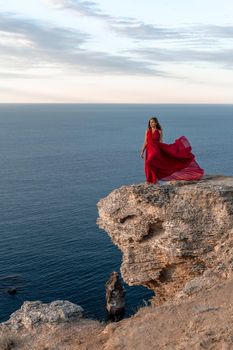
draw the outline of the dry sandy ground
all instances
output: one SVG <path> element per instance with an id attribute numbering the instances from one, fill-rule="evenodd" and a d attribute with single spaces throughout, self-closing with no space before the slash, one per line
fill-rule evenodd
<path id="1" fill-rule="evenodd" d="M 182 302 L 176 305 L 172 304 L 159 307 L 142 309 L 132 318 L 128 320 L 124 320 L 121 324 L 107 326 L 108 340 L 103 348 L 107 350 L 127 350 L 152 350 L 159 349 L 174 350 L 205 349 L 228 350 L 233 349 L 233 280 L 231 280 L 191 299 Z"/>

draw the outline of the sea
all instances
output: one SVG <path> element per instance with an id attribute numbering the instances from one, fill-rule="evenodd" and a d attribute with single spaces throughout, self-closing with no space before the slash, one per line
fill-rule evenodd
<path id="1" fill-rule="evenodd" d="M 67 300 L 82 306 L 86 317 L 106 321 L 105 300 L 105 284 L 112 271 L 120 271 L 122 254 L 112 242 L 106 232 L 98 228 L 96 221 L 98 215 L 96 203 L 113 190 L 122 186 L 145 182 L 144 167 L 144 160 L 139 157 L 148 121 L 151 116 L 156 116 L 162 125 L 165 143 L 173 143 L 177 137 L 184 135 L 189 139 L 197 161 L 207 174 L 216 174 L 233 175 L 233 105 L 125 104 L 0 104 L 0 322 L 4 321 L 27 300 L 40 300 L 46 303 L 59 299 Z M 134 313 L 152 297 L 153 293 L 143 286 L 129 286 L 124 283 L 126 291 L 126 317 Z M 7 290 L 13 287 L 17 288 L 16 295 L 10 295 Z"/>

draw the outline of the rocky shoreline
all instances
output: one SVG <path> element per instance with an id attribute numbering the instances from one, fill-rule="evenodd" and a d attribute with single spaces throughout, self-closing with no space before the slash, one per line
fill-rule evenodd
<path id="1" fill-rule="evenodd" d="M 206 176 L 203 180 L 196 182 L 171 182 L 158 187 L 152 185 L 140 184 L 120 187 L 98 202 L 99 217 L 97 221 L 98 225 L 108 233 L 112 240 L 123 253 L 121 272 L 123 279 L 130 285 L 143 285 L 156 292 L 151 306 L 141 308 L 134 316 L 116 323 L 105 324 L 83 318 L 81 307 L 65 301 L 57 301 L 50 304 L 43 304 L 37 301 L 24 303 L 20 310 L 16 311 L 9 320 L 0 326 L 0 350 L 17 349 L 57 349 L 128 350 L 181 349 L 220 349 L 229 350 L 233 348 L 233 338 L 232 334 L 233 320 L 232 292 L 233 286 L 233 177 L 215 176 Z"/>

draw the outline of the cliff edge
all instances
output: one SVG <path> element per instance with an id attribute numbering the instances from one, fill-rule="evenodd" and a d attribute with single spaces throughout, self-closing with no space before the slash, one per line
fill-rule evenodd
<path id="1" fill-rule="evenodd" d="M 123 279 L 130 285 L 143 285 L 155 291 L 156 295 L 153 301 L 158 305 L 176 297 L 181 298 L 194 293 L 203 288 L 210 288 L 220 281 L 230 277 L 233 269 L 233 177 L 209 176 L 198 182 L 172 182 L 158 187 L 144 184 L 125 186 L 115 190 L 98 203 L 99 217 L 97 221 L 98 225 L 107 232 L 113 241 L 123 253 L 121 271 Z"/>

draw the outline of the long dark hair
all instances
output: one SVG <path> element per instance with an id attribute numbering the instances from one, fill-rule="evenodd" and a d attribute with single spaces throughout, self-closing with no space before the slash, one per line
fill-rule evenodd
<path id="1" fill-rule="evenodd" d="M 159 130 L 162 130 L 162 128 L 157 118 L 155 117 L 153 117 L 149 119 L 148 124 L 148 129 L 150 129 L 150 120 L 154 120 L 157 125 L 156 124 L 156 128 Z"/>

